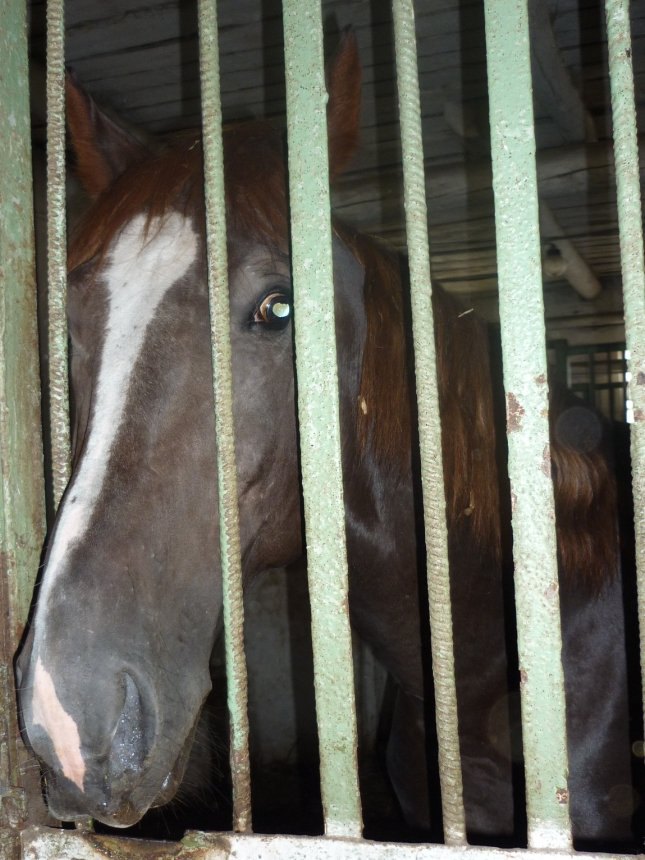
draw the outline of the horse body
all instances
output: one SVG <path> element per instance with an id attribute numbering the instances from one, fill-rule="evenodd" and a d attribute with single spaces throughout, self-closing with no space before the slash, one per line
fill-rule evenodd
<path id="1" fill-rule="evenodd" d="M 63 820 L 87 814 L 114 826 L 127 826 L 172 796 L 181 780 L 196 723 L 210 687 L 209 660 L 220 622 L 218 513 L 200 150 L 194 139 L 152 156 L 113 127 L 72 83 L 67 98 L 71 135 L 87 189 L 98 197 L 70 251 L 69 312 L 74 404 L 74 472 L 52 532 L 35 617 L 18 662 L 21 710 L 28 741 L 45 766 L 50 809 Z M 427 829 L 431 824 L 426 719 L 432 696 L 423 655 L 424 594 L 418 575 L 423 559 L 418 540 L 420 510 L 414 439 L 413 380 L 409 369 L 402 263 L 369 241 L 337 226 L 333 245 L 351 623 L 372 646 L 398 685 L 388 757 L 389 773 L 408 822 Z M 509 838 L 516 833 L 517 760 L 510 743 L 509 665 L 499 527 L 492 402 L 484 327 L 470 315 L 462 318 L 453 303 L 439 291 L 435 300 L 443 413 L 461 748 L 468 830 L 472 838 Z M 225 148 L 234 401 L 242 555 L 244 577 L 297 560 L 303 554 L 294 385 L 285 169 L 280 136 L 263 123 L 251 123 L 226 131 Z M 575 833 L 580 840 L 626 836 L 628 818 L 614 815 L 607 801 L 613 785 L 629 781 L 629 739 L 622 709 L 627 695 L 619 581 L 610 553 L 593 589 L 571 585 L 563 590 L 565 646 Z M 356 97 L 355 48 L 349 44 L 331 76 L 330 155 L 332 174 L 341 170 L 355 135 Z M 610 680 L 603 709 L 597 709 L 593 659 L 601 657 Z M 600 455 L 592 452 L 577 463 L 582 480 Z M 562 475 L 567 475 L 566 452 L 561 452 Z"/>

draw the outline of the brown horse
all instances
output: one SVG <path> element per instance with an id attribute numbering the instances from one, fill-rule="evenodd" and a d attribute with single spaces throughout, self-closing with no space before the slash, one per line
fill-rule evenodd
<path id="1" fill-rule="evenodd" d="M 94 202 L 70 246 L 68 306 L 73 404 L 73 473 L 51 535 L 31 628 L 17 663 L 21 710 L 26 737 L 44 766 L 50 810 L 63 820 L 88 815 L 114 826 L 129 826 L 151 807 L 169 801 L 181 780 L 202 706 L 211 686 L 209 663 L 221 617 L 218 518 L 200 139 L 192 136 L 151 151 L 108 119 L 74 83 L 69 82 L 67 115 L 79 176 Z M 336 223 L 333 248 L 351 620 L 387 668 L 398 688 L 387 755 L 390 777 L 408 823 L 429 829 L 434 743 L 425 722 L 433 697 L 422 649 L 424 610 L 413 378 L 410 369 L 405 262 L 370 240 Z M 509 693 L 515 686 L 503 559 L 507 525 L 502 525 L 493 394 L 486 328 L 438 289 L 435 296 L 462 761 L 469 836 L 477 840 L 517 839 L 518 778 Z M 303 552 L 291 325 L 307 325 L 292 303 L 285 167 L 281 132 L 265 122 L 252 122 L 228 128 L 224 135 L 231 325 L 242 560 L 246 579 L 268 568 L 293 563 Z M 630 783 L 623 614 L 615 503 L 606 425 L 593 411 L 567 398 L 553 410 L 553 461 L 557 503 L 570 761 L 571 812 L 578 844 L 621 840 L 629 835 L 629 814 L 614 804 L 615 787 Z M 349 38 L 330 74 L 329 149 L 332 176 L 341 172 L 354 150 L 358 134 L 360 70 L 354 41 Z"/>

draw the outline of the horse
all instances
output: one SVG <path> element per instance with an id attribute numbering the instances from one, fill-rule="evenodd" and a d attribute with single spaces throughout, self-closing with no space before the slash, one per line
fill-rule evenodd
<path id="1" fill-rule="evenodd" d="M 102 112 L 73 78 L 67 82 L 68 127 L 79 179 L 93 201 L 69 248 L 68 322 L 71 347 L 72 474 L 50 534 L 32 619 L 15 665 L 23 735 L 42 766 L 50 811 L 61 820 L 90 816 L 110 826 L 130 827 L 151 808 L 169 803 L 181 782 L 204 703 L 212 686 L 209 663 L 220 627 L 222 606 L 209 315 L 206 282 L 202 149 L 199 135 L 185 135 L 168 144 L 145 143 Z M 433 786 L 434 735 L 427 725 L 433 709 L 424 627 L 423 551 L 405 259 L 336 221 L 332 241 L 351 624 L 386 667 L 397 688 L 387 750 L 387 771 L 407 823 L 429 835 L 437 825 Z M 507 497 L 496 432 L 496 405 L 486 326 L 437 287 L 434 298 L 453 609 L 459 724 L 467 831 L 471 842 L 518 841 L 521 788 L 513 691 L 518 686 L 509 612 Z M 236 453 L 242 563 L 245 581 L 304 557 L 291 329 L 299 324 L 290 281 L 287 182 L 282 132 L 260 119 L 232 125 L 223 132 Z M 577 847 L 629 840 L 631 814 L 615 802 L 616 787 L 631 784 L 622 585 L 608 424 L 595 411 L 564 393 L 552 399 L 552 456 L 556 502 L 570 767 L 570 808 Z M 347 36 L 330 69 L 328 117 L 330 175 L 337 177 L 353 157 L 358 144 L 361 70 L 355 40 Z"/>

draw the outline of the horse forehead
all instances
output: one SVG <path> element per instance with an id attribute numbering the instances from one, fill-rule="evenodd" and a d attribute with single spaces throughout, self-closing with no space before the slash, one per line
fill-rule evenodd
<path id="1" fill-rule="evenodd" d="M 65 568 L 69 553 L 85 536 L 103 489 L 111 454 L 127 412 L 128 395 L 139 356 L 144 348 L 146 334 L 165 295 L 190 269 L 197 257 L 199 238 L 190 219 L 174 212 L 162 218 L 148 220 L 145 215 L 136 216 L 122 230 L 110 250 L 102 278 L 107 294 L 107 312 L 104 337 L 99 359 L 88 437 L 71 485 L 59 512 L 56 531 L 50 549 L 40 602 L 46 603 L 54 582 Z"/>
<path id="2" fill-rule="evenodd" d="M 160 292 L 164 292 L 185 274 L 196 258 L 198 245 L 198 238 L 192 219 L 173 210 L 164 216 L 149 219 L 143 212 L 126 223 L 114 241 L 108 255 L 108 263 L 104 275 L 110 296 L 123 290 L 135 297 L 141 291 L 148 293 L 153 301 Z"/>

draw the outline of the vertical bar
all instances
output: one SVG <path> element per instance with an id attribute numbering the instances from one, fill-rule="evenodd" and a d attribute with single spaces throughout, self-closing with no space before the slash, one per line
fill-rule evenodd
<path id="1" fill-rule="evenodd" d="M 446 843 L 450 845 L 466 844 L 464 805 L 458 729 L 445 499 L 442 463 L 441 433 L 435 349 L 424 168 L 414 11 L 412 0 L 394 0 L 393 12 L 404 178 L 404 192 L 409 263 L 419 429 L 420 453 L 427 555 L 427 570 L 431 639 L 444 832 Z"/>
<path id="2" fill-rule="evenodd" d="M 70 478 L 71 460 L 69 409 L 67 304 L 66 174 L 65 131 L 65 35 L 64 0 L 47 0 L 46 33 L 47 180 L 47 275 L 49 384 L 48 389 L 53 505 L 57 508 Z M 88 818 L 76 822 L 79 829 L 89 829 L 93 826 Z"/>
<path id="3" fill-rule="evenodd" d="M 351 640 L 347 607 L 347 568 L 341 462 L 335 331 L 326 119 L 326 95 L 324 83 L 321 10 L 318 0 L 287 0 L 283 3 L 287 97 L 290 204 L 292 221 L 292 265 L 295 300 L 295 339 L 298 387 L 299 420 L 309 584 L 311 598 L 315 685 L 321 764 L 321 787 L 327 835 L 360 836 L 362 826 L 357 774 L 357 746 Z"/>
<path id="4" fill-rule="evenodd" d="M 68 363 L 66 305 L 66 206 L 65 115 L 64 0 L 47 0 L 47 71 L 46 75 L 47 103 L 47 223 L 49 351 L 49 388 L 53 503 L 57 507 L 69 479 L 70 461 Z"/>
<path id="5" fill-rule="evenodd" d="M 627 402 L 629 398 L 628 389 L 629 379 L 630 381 L 628 358 L 631 354 L 625 345 L 620 354 L 621 356 L 621 371 L 622 375 L 621 379 L 622 389 L 621 414 L 620 420 L 627 422 Z M 639 557 L 637 550 L 636 557 Z M 642 564 L 639 568 L 643 569 Z"/>
<path id="6" fill-rule="evenodd" d="M 27 618 L 44 532 L 44 495 L 40 411 L 32 191 L 26 7 L 24 0 L 5 0 L 0 6 L 0 103 L 3 117 L 0 128 L 0 618 L 2 625 L 0 633 L 0 856 L 10 858 L 20 855 L 16 837 L 26 818 L 25 780 L 21 767 L 26 760 L 17 725 L 12 660 Z"/>
<path id="7" fill-rule="evenodd" d="M 244 650 L 244 618 L 234 434 L 226 230 L 217 15 L 216 0 L 198 0 L 199 26 L 207 237 L 207 256 L 215 412 L 219 509 L 220 513 L 220 546 L 223 582 L 223 609 L 225 632 L 228 706 L 230 717 L 230 756 L 233 787 L 233 829 L 242 832 L 251 830 L 251 785 L 250 781 L 247 671 Z"/>
<path id="8" fill-rule="evenodd" d="M 625 318 L 627 363 L 630 377 L 627 387 L 627 397 L 633 403 L 633 422 L 631 428 L 631 449 L 640 634 L 641 652 L 641 665 L 645 671 L 645 275 L 639 163 L 633 77 L 631 35 L 628 0 L 606 0 L 605 6 L 608 40 L 618 213 Z"/>
<path id="9" fill-rule="evenodd" d="M 511 491 L 518 639 L 527 802 L 529 848 L 569 848 L 571 844 L 567 781 L 567 757 L 554 508 L 549 440 L 547 367 L 542 289 L 528 21 L 526 0 L 485 0 L 485 18 L 500 305 Z"/>

